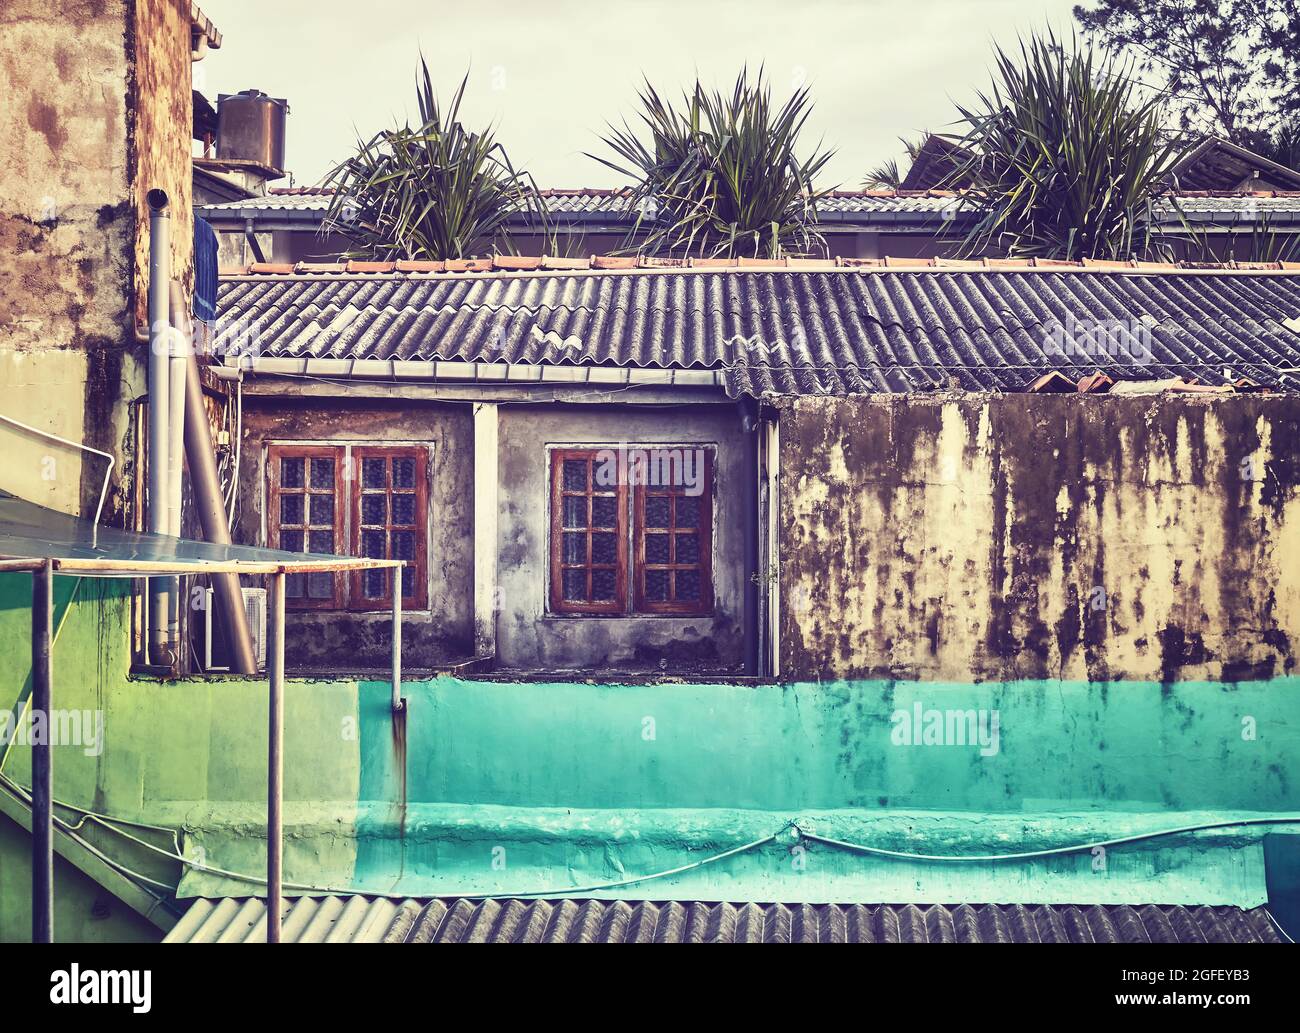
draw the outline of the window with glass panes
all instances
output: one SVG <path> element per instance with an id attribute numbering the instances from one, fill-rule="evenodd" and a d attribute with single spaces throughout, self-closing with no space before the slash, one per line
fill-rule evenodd
<path id="1" fill-rule="evenodd" d="M 405 607 L 420 608 L 427 604 L 427 451 L 421 447 L 306 446 L 272 444 L 268 450 L 268 545 L 288 551 L 356 555 L 403 560 L 403 600 Z M 357 571 L 350 575 L 322 573 L 290 575 L 286 582 L 286 605 L 298 609 L 334 609 L 377 610 L 391 607 L 391 569 Z"/>
<path id="2" fill-rule="evenodd" d="M 372 558 L 404 560 L 406 564 L 402 571 L 403 605 L 420 608 L 425 602 L 425 580 L 424 542 L 426 481 L 421 449 L 374 448 L 353 446 L 352 451 L 352 468 L 355 479 L 353 518 L 353 554 Z M 389 569 L 360 570 L 354 575 L 352 607 L 363 609 L 387 607 L 391 602 L 391 582 L 395 572 Z"/>
<path id="3" fill-rule="evenodd" d="M 703 613 L 712 609 L 711 549 L 712 499 L 712 455 L 706 450 L 700 450 L 703 470 L 698 470 L 698 483 L 692 486 L 684 483 L 681 465 L 670 463 L 665 468 L 672 474 L 660 484 L 638 484 L 635 489 L 634 553 L 635 605 L 639 613 Z"/>
<path id="4" fill-rule="evenodd" d="M 551 453 L 551 476 L 552 492 L 551 609 L 558 613 L 621 613 L 626 610 L 627 516 L 626 486 L 622 484 L 600 485 L 598 450 L 556 450 Z"/>
<path id="5" fill-rule="evenodd" d="M 338 554 L 342 543 L 342 508 L 338 501 L 343 494 L 341 449 L 273 446 L 269 455 L 270 498 L 268 532 L 270 547 L 300 553 Z M 289 574 L 286 579 L 286 604 L 298 608 L 335 608 L 341 605 L 339 576 L 329 573 Z"/>
<path id="6" fill-rule="evenodd" d="M 656 468 L 670 473 L 655 483 L 635 485 L 629 498 L 625 476 L 610 484 L 601 471 L 616 449 L 556 449 L 551 452 L 551 545 L 550 611 L 559 614 L 694 614 L 711 612 L 713 605 L 712 556 L 713 463 L 712 448 L 688 445 L 676 453 L 691 451 L 693 466 L 689 485 L 678 462 L 662 464 Z"/>

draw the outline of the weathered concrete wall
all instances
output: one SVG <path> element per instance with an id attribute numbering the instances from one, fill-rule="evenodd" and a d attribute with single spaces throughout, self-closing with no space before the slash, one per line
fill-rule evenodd
<path id="1" fill-rule="evenodd" d="M 744 590 L 742 452 L 738 413 L 732 406 L 658 407 L 640 412 L 636 406 L 611 407 L 573 406 L 567 408 L 501 405 L 499 434 L 498 581 L 502 608 L 497 620 L 497 657 L 501 667 L 528 670 L 662 670 L 670 674 L 734 670 L 742 659 Z M 657 442 L 716 446 L 713 537 L 714 614 L 702 616 L 579 617 L 547 614 L 549 517 L 548 445 L 613 445 Z"/>
<path id="2" fill-rule="evenodd" d="M 782 678 L 879 677 L 958 681 L 1061 678 L 1099 681 L 1268 678 L 1294 672 L 1300 632 L 1300 398 L 1245 395 L 1213 400 L 1187 395 L 1140 397 L 1022 396 L 922 400 L 875 398 L 793 400 L 781 413 Z"/>
<path id="3" fill-rule="evenodd" d="M 131 42 L 134 58 L 131 100 L 134 118 L 129 127 L 132 164 L 132 197 L 138 228 L 134 249 L 137 323 L 144 325 L 147 315 L 149 189 L 164 189 L 170 198 L 172 277 L 180 281 L 188 292 L 193 287 L 193 236 L 191 143 L 193 120 L 190 4 L 181 0 L 134 0 L 135 22 Z"/>
<path id="4" fill-rule="evenodd" d="M 472 650 L 473 573 L 472 416 L 467 405 L 373 401 L 267 399 L 245 394 L 239 505 L 234 537 L 243 544 L 266 544 L 267 445 L 274 443 L 317 442 L 378 445 L 423 444 L 431 450 L 431 475 L 428 497 L 428 607 L 403 614 L 403 653 L 406 666 L 416 669 L 468 658 Z M 387 612 L 288 611 L 286 654 L 291 665 L 310 668 L 386 666 L 390 655 L 391 620 Z"/>
<path id="5" fill-rule="evenodd" d="M 142 319 L 148 242 L 143 195 L 154 184 L 168 189 L 174 207 L 173 264 L 183 283 L 191 280 L 189 140 L 191 122 L 189 5 L 177 0 L 107 0 L 53 5 L 35 0 L 12 0 L 0 6 L 0 172 L 0 248 L 10 264 L 0 284 L 0 411 L 27 424 L 111 453 L 117 462 L 107 512 L 110 519 L 120 519 L 131 480 L 129 406 L 144 390 L 144 347 L 133 342 L 134 322 Z M 0 487 L 65 512 L 93 512 L 107 463 L 7 426 L 0 426 Z"/>

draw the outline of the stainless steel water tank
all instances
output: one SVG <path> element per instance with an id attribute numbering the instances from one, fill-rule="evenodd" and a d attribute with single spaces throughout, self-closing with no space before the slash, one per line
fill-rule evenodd
<path id="1" fill-rule="evenodd" d="M 270 97 L 255 88 L 231 95 L 218 95 L 218 115 L 217 158 L 222 159 L 235 159 L 255 161 L 278 170 L 284 170 L 285 123 L 289 108 L 287 100 Z"/>

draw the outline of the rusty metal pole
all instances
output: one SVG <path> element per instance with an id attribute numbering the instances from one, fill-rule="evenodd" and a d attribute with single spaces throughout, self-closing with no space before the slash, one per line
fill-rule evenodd
<path id="1" fill-rule="evenodd" d="M 399 566 L 391 570 L 393 595 L 392 606 L 391 705 L 394 713 L 401 710 L 404 702 L 401 695 L 402 685 L 402 619 L 403 567 Z"/>
<path id="2" fill-rule="evenodd" d="M 270 629 L 267 654 L 269 697 L 267 865 L 267 942 L 276 943 L 281 941 L 282 903 L 282 843 L 283 743 L 285 644 L 285 575 L 282 571 L 269 577 Z"/>
<path id="3" fill-rule="evenodd" d="M 53 561 L 47 559 L 40 569 L 33 571 L 32 616 L 32 688 L 30 713 L 33 723 L 39 716 L 45 732 L 32 740 L 32 939 L 34 943 L 53 943 L 53 841 L 51 711 L 52 683 L 53 569 Z"/>

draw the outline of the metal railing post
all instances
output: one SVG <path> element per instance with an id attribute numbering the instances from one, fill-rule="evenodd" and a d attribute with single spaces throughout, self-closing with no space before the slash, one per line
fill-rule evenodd
<path id="1" fill-rule="evenodd" d="M 269 576 L 270 629 L 267 653 L 269 689 L 268 758 L 267 883 L 267 942 L 277 944 L 281 939 L 282 907 L 282 858 L 283 830 L 282 826 L 285 635 L 285 574 L 281 572 Z"/>
<path id="2" fill-rule="evenodd" d="M 36 943 L 53 943 L 53 843 L 51 710 L 52 692 L 53 560 L 46 560 L 40 569 L 33 571 L 31 655 L 32 661 L 31 728 L 36 729 L 38 720 L 44 725 L 44 734 L 32 739 L 32 940 Z"/>
<path id="3" fill-rule="evenodd" d="M 402 682 L 402 652 L 401 648 L 402 618 L 403 567 L 398 566 L 391 571 L 393 595 L 392 608 L 392 657 L 391 678 L 392 708 L 395 713 L 402 708 L 403 702 L 401 694 Z"/>

